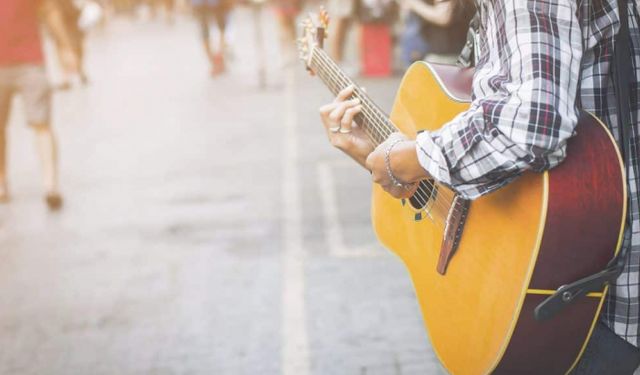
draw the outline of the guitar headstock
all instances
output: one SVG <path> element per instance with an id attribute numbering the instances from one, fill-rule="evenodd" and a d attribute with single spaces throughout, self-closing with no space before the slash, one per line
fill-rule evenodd
<path id="1" fill-rule="evenodd" d="M 324 41 L 327 36 L 327 31 L 330 19 L 328 13 L 322 8 L 317 16 L 311 14 L 302 21 L 301 25 L 303 28 L 302 36 L 298 40 L 298 47 L 300 59 L 306 62 L 305 63 L 308 69 L 310 69 L 314 49 L 318 48 L 322 49 L 324 45 Z"/>

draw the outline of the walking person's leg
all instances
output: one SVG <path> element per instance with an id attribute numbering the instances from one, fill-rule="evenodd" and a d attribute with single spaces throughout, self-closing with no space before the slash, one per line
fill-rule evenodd
<path id="1" fill-rule="evenodd" d="M 347 35 L 353 19 L 355 11 L 355 0 L 331 0 L 329 3 L 329 13 L 335 20 L 332 33 L 330 33 L 330 53 L 337 63 L 342 63 L 344 60 L 344 53 Z"/>
<path id="2" fill-rule="evenodd" d="M 210 28 L 209 21 L 211 10 L 207 5 L 199 5 L 194 7 L 193 11 L 199 27 L 202 43 L 205 53 L 210 64 L 212 74 L 216 75 L 216 70 L 214 62 L 215 60 L 215 53 L 212 47 L 210 39 Z"/>
<path id="3" fill-rule="evenodd" d="M 58 186 L 58 157 L 56 140 L 52 129 L 50 123 L 31 124 L 35 132 L 36 146 L 41 162 L 43 170 L 43 183 L 46 193 L 45 197 L 47 205 L 52 209 L 58 209 L 62 202 Z"/>
<path id="4" fill-rule="evenodd" d="M 351 22 L 350 18 L 346 17 L 337 18 L 335 22 L 335 27 L 332 40 L 330 49 L 332 57 L 334 58 L 336 62 L 341 63 L 344 61 L 344 51 L 347 33 L 349 29 Z"/>
<path id="5" fill-rule="evenodd" d="M 45 193 L 45 200 L 49 208 L 53 210 L 59 209 L 62 204 L 62 198 L 59 191 L 58 170 L 58 155 L 56 139 L 51 124 L 51 110 L 52 104 L 51 91 L 43 66 L 26 66 L 21 70 L 18 85 L 18 89 L 23 98 L 25 107 L 27 121 L 34 131 L 36 147 L 42 164 L 43 182 Z"/>
<path id="6" fill-rule="evenodd" d="M 7 151 L 6 142 L 6 130 L 9 118 L 13 93 L 13 89 L 11 84 L 8 80 L 8 72 L 6 70 L 0 70 L 0 203 L 6 203 L 9 199 L 9 195 L 7 181 L 6 156 Z"/>
<path id="7" fill-rule="evenodd" d="M 229 12 L 231 11 L 231 4 L 222 0 L 219 5 L 212 9 L 213 15 L 218 28 L 218 38 L 217 49 L 213 54 L 212 65 L 213 63 L 213 75 L 223 73 L 226 69 L 225 57 L 227 25 Z"/>

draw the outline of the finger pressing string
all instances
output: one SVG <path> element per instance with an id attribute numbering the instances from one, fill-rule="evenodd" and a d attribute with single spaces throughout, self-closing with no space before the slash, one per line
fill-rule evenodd
<path id="1" fill-rule="evenodd" d="M 346 110 L 341 122 L 341 127 L 340 132 L 344 134 L 351 133 L 355 116 L 362 111 L 362 105 L 357 105 Z"/>
<path id="2" fill-rule="evenodd" d="M 347 110 L 360 104 L 360 99 L 353 99 L 351 100 L 345 101 L 338 104 L 329 116 L 329 119 L 335 123 L 340 123 L 343 118 Z"/>
<path id="3" fill-rule="evenodd" d="M 345 101 L 347 99 L 352 95 L 354 91 L 354 85 L 350 85 L 345 88 L 339 92 L 334 101 L 334 103 Z"/>

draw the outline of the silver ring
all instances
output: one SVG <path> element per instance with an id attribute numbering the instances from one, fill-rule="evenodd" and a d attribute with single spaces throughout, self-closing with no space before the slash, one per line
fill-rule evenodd
<path id="1" fill-rule="evenodd" d="M 341 131 L 341 126 L 339 125 L 335 127 L 331 127 L 329 128 L 330 132 L 335 133 L 339 133 L 337 132 Z"/>
<path id="2" fill-rule="evenodd" d="M 340 129 L 339 132 L 342 134 L 348 134 L 352 132 L 351 130 Z"/>

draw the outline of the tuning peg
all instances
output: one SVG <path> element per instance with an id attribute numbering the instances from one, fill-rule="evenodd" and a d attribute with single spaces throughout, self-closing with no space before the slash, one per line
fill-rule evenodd
<path id="1" fill-rule="evenodd" d="M 322 27 L 326 29 L 328 28 L 330 22 L 330 18 L 328 13 L 324 7 L 321 7 L 319 15 L 319 18 L 321 26 Z"/>

